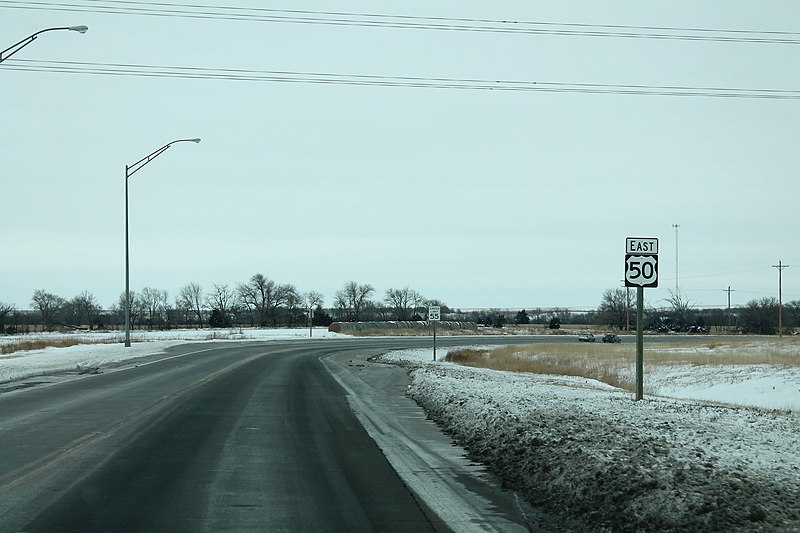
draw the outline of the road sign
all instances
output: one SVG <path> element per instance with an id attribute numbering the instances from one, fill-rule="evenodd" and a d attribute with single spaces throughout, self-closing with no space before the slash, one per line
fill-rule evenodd
<path id="1" fill-rule="evenodd" d="M 658 286 L 658 238 L 632 238 L 628 237 L 626 241 L 625 274 L 624 278 L 626 287 L 643 287 L 654 288 Z"/>
<path id="2" fill-rule="evenodd" d="M 643 321 L 644 287 L 658 287 L 658 238 L 636 238 L 628 237 L 626 241 L 625 276 L 625 287 L 637 287 L 637 318 L 636 361 L 636 385 L 635 400 L 643 400 Z"/>
<path id="3" fill-rule="evenodd" d="M 641 287 L 654 288 L 658 286 L 658 256 L 654 255 L 648 255 L 644 256 L 627 254 L 625 261 L 625 287 Z"/>
<path id="4" fill-rule="evenodd" d="M 441 319 L 440 310 L 440 306 L 429 306 L 428 311 L 428 320 L 431 321 L 440 321 Z"/>
<path id="5" fill-rule="evenodd" d="M 658 255 L 658 238 L 632 238 L 630 237 L 626 239 L 626 254 L 645 255 Z"/>

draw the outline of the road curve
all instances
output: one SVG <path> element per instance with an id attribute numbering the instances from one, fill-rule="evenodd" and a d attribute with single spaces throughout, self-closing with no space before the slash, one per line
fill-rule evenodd
<path id="1" fill-rule="evenodd" d="M 0 531 L 405 531 L 462 530 L 499 531 L 528 530 L 527 517 L 520 515 L 520 503 L 490 484 L 404 394 L 407 377 L 402 369 L 366 362 L 369 356 L 392 349 L 430 345 L 430 339 L 344 339 L 183 345 L 158 356 L 89 376 L 65 375 L 36 378 L 35 385 L 0 394 Z M 442 339 L 440 344 L 463 343 L 462 339 Z"/>
<path id="2" fill-rule="evenodd" d="M 0 531 L 433 531 L 426 515 L 352 412 L 343 390 L 320 362 L 316 345 L 298 342 L 194 348 L 195 353 L 135 367 L 0 395 Z"/>

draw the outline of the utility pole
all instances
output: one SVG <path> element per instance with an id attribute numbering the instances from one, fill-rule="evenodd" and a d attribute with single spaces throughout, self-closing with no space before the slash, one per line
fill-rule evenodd
<path id="1" fill-rule="evenodd" d="M 728 303 L 727 309 L 728 321 L 728 331 L 730 334 L 731 326 L 731 292 L 735 292 L 729 285 L 727 289 L 722 289 L 724 290 L 722 291 L 727 293 Z"/>
<path id="2" fill-rule="evenodd" d="M 630 323 L 630 310 L 631 306 L 630 299 L 630 288 L 626 284 L 624 279 L 620 280 L 625 288 L 626 292 L 626 316 L 625 331 L 628 332 Z"/>
<path id="3" fill-rule="evenodd" d="M 779 332 L 779 337 L 782 337 L 782 273 L 783 269 L 788 268 L 788 265 L 782 265 L 780 259 L 778 265 L 772 265 L 773 267 L 778 269 L 779 273 L 779 311 L 778 316 L 779 320 L 779 324 L 778 328 Z"/>
<path id="4" fill-rule="evenodd" d="M 630 299 L 630 288 L 626 286 L 625 291 L 626 289 L 626 323 L 625 327 L 626 333 L 629 332 L 630 318 L 630 306 L 631 308 Z"/>
<path id="5" fill-rule="evenodd" d="M 678 273 L 678 228 L 681 227 L 677 224 L 673 224 L 672 226 L 675 230 L 675 245 L 676 249 L 675 260 L 676 265 L 675 276 L 676 296 L 679 292 Z"/>

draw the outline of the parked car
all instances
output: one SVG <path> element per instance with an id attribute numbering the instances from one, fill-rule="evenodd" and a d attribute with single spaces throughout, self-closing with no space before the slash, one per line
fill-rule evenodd
<path id="1" fill-rule="evenodd" d="M 593 334 L 589 333 L 583 333 L 585 334 L 580 334 L 577 339 L 581 342 L 595 342 L 595 338 Z"/>
<path id="2" fill-rule="evenodd" d="M 602 342 L 607 343 L 621 343 L 621 339 L 618 335 L 612 334 L 608 333 L 610 334 L 605 334 L 602 338 Z"/>

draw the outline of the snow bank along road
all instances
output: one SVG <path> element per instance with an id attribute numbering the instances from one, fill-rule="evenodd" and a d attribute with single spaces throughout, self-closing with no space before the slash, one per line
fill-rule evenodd
<path id="1" fill-rule="evenodd" d="M 390 353 L 387 358 L 413 367 L 410 394 L 469 451 L 471 457 L 490 466 L 510 488 L 523 492 L 532 503 L 565 517 L 558 530 L 591 531 L 776 531 L 800 531 L 800 422 L 797 412 L 714 405 L 680 399 L 652 398 L 632 403 L 630 394 L 596 381 L 578 378 L 518 374 L 429 362 L 427 352 L 410 351 Z M 731 403 L 742 401 L 743 383 L 731 383 Z M 787 382 L 800 394 L 800 376 L 795 367 Z M 697 372 L 700 380 L 709 378 L 704 372 Z"/>

